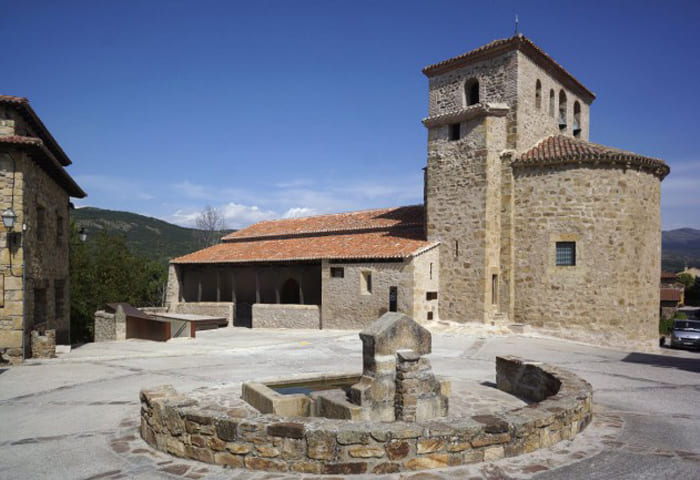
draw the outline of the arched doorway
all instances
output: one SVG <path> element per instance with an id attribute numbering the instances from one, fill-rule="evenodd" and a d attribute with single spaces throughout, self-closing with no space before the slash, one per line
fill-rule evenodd
<path id="1" fill-rule="evenodd" d="M 280 294 L 280 300 L 282 304 L 300 304 L 299 283 L 295 279 L 289 278 L 291 279 L 286 280 L 282 287 Z"/>

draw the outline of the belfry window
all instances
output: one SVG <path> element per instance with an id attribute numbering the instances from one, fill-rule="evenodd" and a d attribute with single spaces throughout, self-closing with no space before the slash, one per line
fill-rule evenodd
<path id="1" fill-rule="evenodd" d="M 537 110 L 541 109 L 542 91 L 541 93 L 542 87 L 539 78 L 536 82 L 535 97 L 535 103 Z"/>
<path id="2" fill-rule="evenodd" d="M 567 125 L 567 100 L 565 92 L 562 90 L 560 90 L 559 97 L 559 108 L 558 123 L 560 130 L 565 130 Z"/>
<path id="3" fill-rule="evenodd" d="M 576 138 L 580 138 L 581 132 L 581 109 L 580 102 L 576 101 L 573 108 L 573 133 Z"/>
<path id="4" fill-rule="evenodd" d="M 549 100 L 549 115 L 553 118 L 555 114 L 555 95 L 554 90 L 550 89 Z"/>
<path id="5" fill-rule="evenodd" d="M 565 241 L 563 242 L 556 242 L 556 266 L 576 266 L 576 242 Z"/>
<path id="6" fill-rule="evenodd" d="M 475 79 L 471 79 L 465 83 L 465 95 L 467 107 L 468 106 L 474 105 L 480 102 L 479 82 Z"/>

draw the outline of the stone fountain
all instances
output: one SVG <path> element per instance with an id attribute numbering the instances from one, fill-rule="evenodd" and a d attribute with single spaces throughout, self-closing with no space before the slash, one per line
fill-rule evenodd
<path id="1" fill-rule="evenodd" d="M 487 414 L 470 411 L 459 396 L 454 398 L 459 408 L 450 407 L 451 381 L 434 376 L 428 356 L 431 352 L 431 334 L 414 320 L 400 313 L 387 313 L 360 333 L 363 349 L 362 374 L 329 374 L 245 382 L 240 396 L 230 394 L 231 390 L 204 388 L 186 395 L 179 394 L 169 385 L 141 391 L 141 436 L 150 446 L 173 455 L 227 466 L 255 470 L 325 474 L 388 473 L 446 467 L 525 454 L 572 437 L 589 425 L 592 413 L 592 390 L 590 384 L 569 372 L 550 365 L 526 362 L 514 357 L 498 357 L 496 363 L 496 393 L 513 398 L 512 407 Z"/>

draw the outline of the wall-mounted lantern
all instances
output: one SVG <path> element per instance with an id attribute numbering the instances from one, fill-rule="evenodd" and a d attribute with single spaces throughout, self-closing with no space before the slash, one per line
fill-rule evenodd
<path id="1" fill-rule="evenodd" d="M 83 227 L 81 227 L 78 233 L 78 237 L 80 241 L 80 242 L 84 243 L 87 239 L 87 230 Z"/>
<path id="2" fill-rule="evenodd" d="M 9 231 L 14 227 L 15 221 L 17 217 L 15 213 L 11 208 L 7 208 L 7 209 L 3 211 L 1 215 L 3 224 Z"/>

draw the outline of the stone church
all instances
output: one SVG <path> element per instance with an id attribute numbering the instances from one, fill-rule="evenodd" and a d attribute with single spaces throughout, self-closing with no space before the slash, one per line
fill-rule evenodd
<path id="1" fill-rule="evenodd" d="M 218 313 L 228 316 L 233 324 L 256 327 L 361 328 L 386 311 L 401 311 L 423 322 L 442 320 L 534 325 L 576 337 L 575 331 L 613 334 L 624 340 L 643 341 L 657 338 L 660 258 L 660 182 L 670 171 L 664 161 L 589 142 L 589 111 L 595 95 L 529 39 L 520 35 L 498 40 L 422 69 L 429 80 L 429 114 L 423 121 L 428 136 L 423 205 L 260 222 L 223 238 L 220 244 L 172 260 L 169 274 L 168 309 L 185 313 Z"/>

